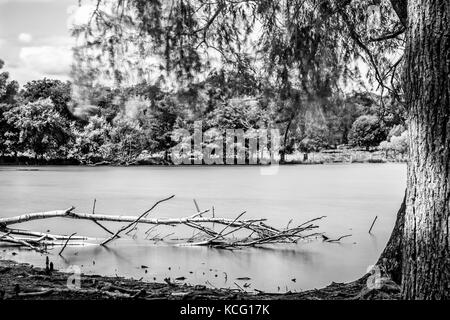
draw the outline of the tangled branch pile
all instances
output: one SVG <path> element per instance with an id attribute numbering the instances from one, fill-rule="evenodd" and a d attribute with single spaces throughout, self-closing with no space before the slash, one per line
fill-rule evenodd
<path id="1" fill-rule="evenodd" d="M 56 218 L 91 220 L 109 234 L 109 238 L 103 239 L 100 245 L 105 246 L 112 241 L 123 236 L 127 236 L 141 224 L 152 225 L 145 233 L 147 239 L 156 228 L 162 226 L 178 226 L 183 225 L 198 231 L 192 237 L 185 239 L 171 239 L 179 241 L 175 245 L 182 246 L 208 246 L 227 249 L 256 246 L 279 243 L 297 243 L 298 241 L 321 235 L 312 231 L 319 227 L 313 223 L 325 217 L 314 218 L 294 227 L 290 227 L 291 221 L 284 229 L 276 228 L 265 223 L 266 219 L 242 219 L 245 211 L 240 214 L 234 219 L 215 217 L 214 208 L 211 215 L 207 216 L 211 210 L 200 210 L 196 202 L 197 213 L 183 218 L 147 218 L 151 211 L 162 202 L 172 199 L 174 196 L 157 201 L 152 207 L 138 216 L 111 215 L 95 214 L 95 201 L 92 213 L 76 213 L 74 207 L 64 210 L 31 213 L 13 217 L 0 218 L 0 242 L 27 247 L 33 250 L 44 252 L 48 246 L 62 246 L 61 253 L 68 244 L 73 245 L 81 244 L 93 238 L 73 235 L 67 236 L 11 228 L 10 225 L 41 219 Z M 121 222 L 128 223 L 115 231 L 111 231 L 100 223 L 104 221 L 109 222 Z M 174 233 L 172 233 L 163 237 L 154 237 L 149 239 L 161 241 Z M 215 225 L 221 226 L 220 231 L 215 231 Z M 235 236 L 243 234 L 240 238 Z"/>

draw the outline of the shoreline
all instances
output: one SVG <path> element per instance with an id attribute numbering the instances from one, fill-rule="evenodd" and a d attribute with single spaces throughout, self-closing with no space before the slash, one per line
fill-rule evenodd
<path id="1" fill-rule="evenodd" d="M 168 160 L 159 157 L 137 158 L 128 162 L 112 160 L 99 160 L 94 163 L 87 163 L 74 159 L 59 158 L 49 159 L 34 159 L 23 155 L 18 157 L 8 156 L 4 156 L 0 157 L 0 166 L 77 166 L 98 167 L 102 166 L 119 167 L 146 166 L 177 167 L 183 166 L 210 167 L 246 166 L 257 167 L 267 167 L 271 164 L 264 164 L 260 163 L 254 164 L 247 163 L 243 164 L 227 164 L 224 159 L 224 164 L 175 164 Z M 366 163 L 406 163 L 407 159 L 404 154 L 391 154 L 378 150 L 369 151 L 365 150 L 352 149 L 336 150 L 325 150 L 318 152 L 311 152 L 305 159 L 303 153 L 288 154 L 284 162 L 273 163 L 274 166 L 297 165 L 339 164 Z"/>
<path id="2" fill-rule="evenodd" d="M 61 167 L 65 167 L 69 166 L 76 167 L 93 167 L 91 168 L 100 167 L 258 167 L 262 168 L 269 167 L 272 165 L 260 164 L 182 164 L 178 165 L 174 164 L 150 164 L 146 163 L 140 164 L 131 164 L 127 165 L 123 164 L 89 164 L 67 163 L 41 163 L 35 164 L 31 163 L 4 163 L 0 162 L 0 167 L 48 167 L 52 166 Z M 337 165 L 344 164 L 348 165 L 355 164 L 391 164 L 402 163 L 406 165 L 407 161 L 357 161 L 349 162 L 345 161 L 323 162 L 296 162 L 292 162 L 280 163 L 272 166 L 294 166 L 298 165 L 302 166 L 319 165 Z"/>
<path id="3" fill-rule="evenodd" d="M 69 289 L 67 284 L 70 274 L 57 271 L 50 271 L 27 264 L 8 260 L 0 260 L 0 299 L 21 300 L 109 300 L 113 299 L 126 300 L 136 299 L 145 300 L 360 300 L 380 300 L 384 299 L 393 300 L 399 299 L 399 287 L 391 282 L 382 283 L 379 289 L 368 290 L 366 284 L 368 275 L 349 283 L 332 283 L 325 288 L 308 290 L 301 292 L 275 293 L 258 292 L 254 293 L 245 292 L 240 289 L 218 288 L 209 288 L 203 285 L 188 285 L 166 279 L 166 283 L 149 282 L 116 276 L 110 277 L 99 275 L 89 275 L 81 274 L 80 289 Z"/>

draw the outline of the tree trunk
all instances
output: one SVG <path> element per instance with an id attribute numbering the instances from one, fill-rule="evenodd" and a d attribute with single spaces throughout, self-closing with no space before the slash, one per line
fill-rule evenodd
<path id="1" fill-rule="evenodd" d="M 410 160 L 408 167 L 406 211 L 403 238 L 402 292 L 405 299 L 450 299 L 450 251 L 449 247 L 450 179 L 449 175 L 450 167 L 450 90 L 449 85 L 450 63 L 450 0 L 408 0 L 408 23 L 406 41 L 404 87 L 408 113 Z"/>
<path id="2" fill-rule="evenodd" d="M 285 163 L 286 150 L 287 144 L 287 140 L 291 124 L 292 124 L 293 118 L 293 116 L 289 121 L 286 128 L 283 141 L 283 146 L 281 150 L 280 151 L 280 163 Z"/>

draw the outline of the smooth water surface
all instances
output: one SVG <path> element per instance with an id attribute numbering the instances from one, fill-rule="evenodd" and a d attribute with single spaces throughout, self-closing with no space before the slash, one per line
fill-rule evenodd
<path id="1" fill-rule="evenodd" d="M 64 250 L 64 258 L 58 256 L 59 247 L 52 249 L 52 260 L 60 270 L 73 265 L 80 265 L 82 272 L 124 276 L 160 282 L 165 278 L 186 277 L 185 283 L 237 288 L 234 282 L 240 284 L 249 283 L 249 288 L 275 292 L 296 291 L 325 286 L 332 282 L 351 281 L 364 274 L 369 266 L 375 263 L 390 235 L 406 184 L 406 164 L 337 164 L 333 165 L 303 165 L 281 166 L 276 175 L 261 175 L 261 168 L 248 166 L 200 167 L 63 167 L 0 167 L 0 217 L 6 217 L 25 213 L 69 208 L 72 204 L 80 212 L 92 212 L 93 198 L 97 199 L 96 213 L 138 215 L 160 199 L 175 193 L 175 198 L 157 207 L 152 213 L 151 217 L 184 217 L 195 213 L 194 197 L 202 210 L 214 207 L 216 216 L 233 218 L 243 211 L 247 212 L 243 218 L 267 218 L 270 225 L 285 227 L 291 218 L 294 224 L 323 215 L 328 216 L 319 222 L 320 230 L 332 239 L 347 234 L 353 235 L 343 239 L 341 243 L 324 243 L 320 240 L 306 243 L 229 251 L 200 247 L 178 247 L 161 243 L 155 245 L 138 234 L 138 240 L 129 238 L 112 242 L 107 249 L 99 246 L 71 247 Z M 72 234 L 105 237 L 106 233 L 92 222 L 63 219 L 49 219 L 20 224 L 21 228 L 64 234 Z M 12 259 L 41 266 L 45 263 L 45 256 L 25 250 L 0 250 L 0 258 Z M 177 232 L 177 236 L 192 236 L 192 230 L 161 228 L 161 237 L 170 232 Z M 375 216 L 379 216 L 370 235 L 368 231 Z M 121 224 L 104 223 L 115 231 Z M 237 277 L 248 277 L 252 280 L 238 281 Z M 150 267 L 143 270 L 142 265 Z"/>

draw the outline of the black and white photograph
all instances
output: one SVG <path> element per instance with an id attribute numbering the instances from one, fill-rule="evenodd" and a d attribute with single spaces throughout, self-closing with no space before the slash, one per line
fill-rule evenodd
<path id="1" fill-rule="evenodd" d="M 360 300 L 449 300 L 450 289 L 450 0 L 0 0 L 0 300 L 12 301 L 17 308 L 30 302 L 112 301 L 153 305 L 167 303 L 167 319 L 246 317 L 277 318 L 277 300 L 299 309 L 303 301 Z"/>

